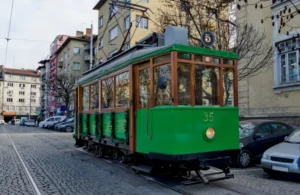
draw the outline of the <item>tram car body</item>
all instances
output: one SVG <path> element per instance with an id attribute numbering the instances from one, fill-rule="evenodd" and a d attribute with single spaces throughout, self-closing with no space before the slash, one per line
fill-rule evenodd
<path id="1" fill-rule="evenodd" d="M 239 148 L 239 115 L 237 97 L 237 54 L 233 53 L 213 50 L 176 43 L 159 47 L 151 47 L 138 50 L 132 49 L 114 57 L 98 67 L 87 72 L 77 83 L 75 98 L 76 115 L 75 120 L 74 136 L 77 144 L 84 144 L 94 149 L 98 155 L 111 155 L 116 158 L 124 157 L 141 156 L 151 164 L 157 162 L 183 165 L 188 169 L 199 169 L 214 166 L 227 171 L 230 160 L 229 156 Z"/>

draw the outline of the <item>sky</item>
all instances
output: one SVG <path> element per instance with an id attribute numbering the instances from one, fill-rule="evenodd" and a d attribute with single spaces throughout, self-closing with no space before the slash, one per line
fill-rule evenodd
<path id="1" fill-rule="evenodd" d="M 75 36 L 77 30 L 84 31 L 91 26 L 92 22 L 94 27 L 93 31 L 97 35 L 97 19 L 98 13 L 93 8 L 99 0 L 14 0 L 14 6 L 10 34 L 11 41 L 9 42 L 7 59 L 5 64 L 6 39 L 8 33 L 10 14 L 12 3 L 13 0 L 0 0 L 0 65 L 4 65 L 8 68 L 16 68 L 35 69 L 39 66 L 38 62 L 44 59 L 49 55 L 50 49 L 50 45 L 57 35 L 63 34 Z"/>

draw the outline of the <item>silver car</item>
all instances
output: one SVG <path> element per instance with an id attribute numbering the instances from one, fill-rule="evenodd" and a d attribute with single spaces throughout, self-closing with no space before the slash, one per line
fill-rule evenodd
<path id="1" fill-rule="evenodd" d="M 286 137 L 285 141 L 272 147 L 264 152 L 263 156 L 261 160 L 261 164 L 265 172 L 271 174 L 275 172 L 279 172 L 294 173 L 300 174 L 300 129 L 297 129 L 287 137 Z"/>

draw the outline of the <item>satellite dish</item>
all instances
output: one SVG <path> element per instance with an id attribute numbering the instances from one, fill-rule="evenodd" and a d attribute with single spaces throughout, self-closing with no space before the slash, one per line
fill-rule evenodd
<path id="1" fill-rule="evenodd" d="M 208 31 L 204 31 L 201 36 L 201 42 L 207 47 L 211 47 L 209 48 L 213 47 L 213 46 L 215 42 L 215 36 L 213 32 Z"/>

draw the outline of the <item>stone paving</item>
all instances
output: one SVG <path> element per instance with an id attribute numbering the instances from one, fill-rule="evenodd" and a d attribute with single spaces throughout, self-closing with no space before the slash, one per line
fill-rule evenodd
<path id="1" fill-rule="evenodd" d="M 16 153 L 9 138 L 10 137 L 13 142 L 38 188 L 41 194 L 100 194 L 141 194 L 145 195 L 150 194 L 175 194 L 177 193 L 152 182 L 144 179 L 128 171 L 117 167 L 78 150 L 73 147 L 74 141 L 71 133 L 62 133 L 30 127 L 22 127 L 18 126 L 2 125 L 0 129 L 0 194 L 34 194 L 34 189 L 26 174 L 21 162 Z M 243 194 L 268 195 L 272 194 L 279 195 L 293 195 L 300 194 L 300 182 L 294 181 L 277 180 L 270 178 L 259 168 L 256 167 L 247 169 L 231 169 L 235 175 L 235 179 L 226 180 L 213 183 L 205 186 L 201 184 L 181 188 L 192 194 L 233 195 Z"/>

